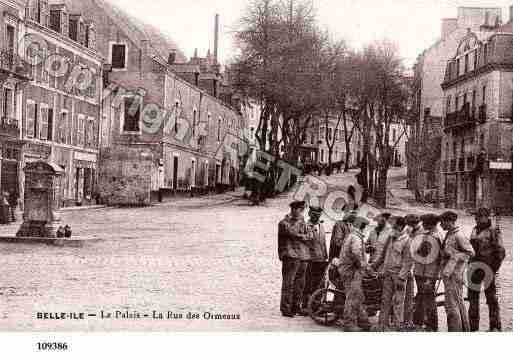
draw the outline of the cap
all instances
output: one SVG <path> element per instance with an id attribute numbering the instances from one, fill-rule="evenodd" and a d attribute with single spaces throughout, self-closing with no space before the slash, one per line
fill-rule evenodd
<path id="1" fill-rule="evenodd" d="M 390 221 L 395 225 L 399 225 L 397 226 L 403 227 L 407 224 L 406 223 L 405 217 L 397 216 L 392 216 L 390 219 Z"/>
<path id="2" fill-rule="evenodd" d="M 411 226 L 415 226 L 416 225 L 420 222 L 420 218 L 418 215 L 414 214 L 408 214 L 405 218 L 406 224 Z"/>
<path id="3" fill-rule="evenodd" d="M 491 213 L 491 212 L 488 208 L 484 207 L 480 207 L 475 213 L 476 216 L 490 217 Z"/>
<path id="4" fill-rule="evenodd" d="M 321 207 L 311 206 L 310 206 L 309 210 L 310 212 L 318 214 L 322 214 L 323 213 L 323 209 Z"/>
<path id="5" fill-rule="evenodd" d="M 291 203 L 290 204 L 291 209 L 296 209 L 300 208 L 304 209 L 306 206 L 306 205 L 305 201 L 295 201 Z"/>
<path id="6" fill-rule="evenodd" d="M 350 223 L 355 222 L 353 221 L 357 218 L 357 214 L 356 211 L 351 211 L 347 213 L 346 213 L 343 218 L 342 220 L 345 222 L 349 222 Z"/>
<path id="7" fill-rule="evenodd" d="M 440 217 L 440 221 L 444 221 L 445 220 L 453 222 L 457 220 L 458 219 L 458 215 L 455 212 L 451 211 L 445 211 Z"/>
<path id="8" fill-rule="evenodd" d="M 437 225 L 440 221 L 439 217 L 437 215 L 433 214 L 425 214 L 420 217 L 420 219 L 425 227 L 432 227 Z"/>
<path id="9" fill-rule="evenodd" d="M 374 217 L 374 220 L 376 220 L 381 217 L 385 219 L 385 220 L 389 220 L 391 216 L 391 213 L 386 212 L 382 212 L 384 213 L 381 213 Z"/>

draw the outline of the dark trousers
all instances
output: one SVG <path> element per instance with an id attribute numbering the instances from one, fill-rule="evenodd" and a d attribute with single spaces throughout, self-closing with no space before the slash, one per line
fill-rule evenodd
<path id="1" fill-rule="evenodd" d="M 488 287 L 484 289 L 486 300 L 489 310 L 489 323 L 490 321 L 489 330 L 502 330 L 501 325 L 500 310 L 497 293 L 497 287 L 496 285 L 497 275 L 494 275 L 493 279 Z M 469 317 L 470 331 L 479 331 L 480 311 L 480 291 L 472 290 L 469 286 L 468 290 L 469 308 Z M 483 283 L 484 277 L 484 272 L 477 270 L 472 273 L 471 281 L 475 285 L 479 285 Z"/>
<path id="2" fill-rule="evenodd" d="M 415 280 L 417 288 L 417 294 L 415 298 L 414 318 L 413 319 L 415 325 L 420 327 L 424 325 L 426 326 L 427 330 L 434 331 L 438 331 L 438 316 L 435 293 L 436 289 L 436 279 L 434 279 L 422 276 L 415 276 Z"/>
<path id="3" fill-rule="evenodd" d="M 328 262 L 308 262 L 308 266 L 306 271 L 305 288 L 303 293 L 302 306 L 305 310 L 307 308 L 309 300 L 311 296 L 316 290 L 320 288 L 325 272 Z"/>
<path id="4" fill-rule="evenodd" d="M 305 284 L 305 279 L 308 262 L 302 260 L 286 257 L 282 258 L 282 281 L 281 300 L 280 309 L 283 314 L 294 314 L 298 311 L 304 290 Z"/>

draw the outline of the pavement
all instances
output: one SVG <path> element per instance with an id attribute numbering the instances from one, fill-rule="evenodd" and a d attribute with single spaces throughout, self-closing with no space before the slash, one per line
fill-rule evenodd
<path id="1" fill-rule="evenodd" d="M 198 198 L 183 198 L 146 208 L 111 208 L 103 207 L 62 212 L 63 223 L 71 225 L 75 235 L 98 239 L 82 248 L 60 248 L 44 245 L 0 244 L 0 330 L 19 331 L 198 331 L 336 331 L 340 329 L 320 327 L 307 317 L 284 318 L 279 313 L 279 302 L 281 279 L 281 266 L 276 253 L 277 222 L 287 213 L 292 194 L 283 195 L 260 206 L 252 206 L 237 192 Z M 503 328 L 513 330 L 513 266 L 509 254 L 502 268 L 501 280 Z M 354 181 L 354 173 L 335 175 L 325 180 L 331 190 L 344 188 Z M 85 313 L 84 319 L 38 319 L 38 312 L 55 313 Z M 504 237 L 508 255 L 512 249 L 513 220 L 506 217 L 503 221 Z M 466 216 L 461 219 L 463 230 L 469 234 L 472 227 L 472 218 Z M 17 225 L 0 227 L 0 235 L 10 235 L 17 230 Z M 487 329 L 487 309 L 482 302 L 482 331 Z M 429 207 L 410 205 L 408 211 L 432 211 Z M 401 180 L 393 180 L 391 192 L 402 189 Z M 397 208 L 392 209 L 400 213 L 403 199 L 394 196 Z M 441 324 L 443 329 L 445 314 L 440 307 Z"/>

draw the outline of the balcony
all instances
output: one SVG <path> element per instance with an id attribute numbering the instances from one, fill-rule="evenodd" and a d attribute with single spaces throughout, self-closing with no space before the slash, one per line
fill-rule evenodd
<path id="1" fill-rule="evenodd" d="M 18 137 L 19 133 L 19 129 L 18 122 L 15 118 L 2 117 L 0 121 L 0 133 L 1 133 L 7 136 L 14 137 Z"/>
<path id="2" fill-rule="evenodd" d="M 0 50 L 0 69 L 16 77 L 21 80 L 28 81 L 30 78 L 30 65 L 26 61 L 9 49 Z"/>
<path id="3" fill-rule="evenodd" d="M 445 132 L 472 127 L 476 125 L 476 108 L 474 107 L 471 108 L 468 103 L 463 106 L 461 110 L 456 112 L 448 113 L 444 121 L 444 128 Z"/>

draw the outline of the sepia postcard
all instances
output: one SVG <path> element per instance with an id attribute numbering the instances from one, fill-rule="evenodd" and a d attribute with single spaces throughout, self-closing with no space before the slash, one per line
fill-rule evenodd
<path id="1" fill-rule="evenodd" d="M 513 330 L 513 264 L 511 260 L 513 221 L 513 2 L 502 0 L 413 1 L 293 0 L 200 0 L 183 3 L 165 0 L 0 0 L 0 332 L 313 332 L 507 332 Z M 37 341 L 36 351 L 67 351 L 69 342 Z"/>

